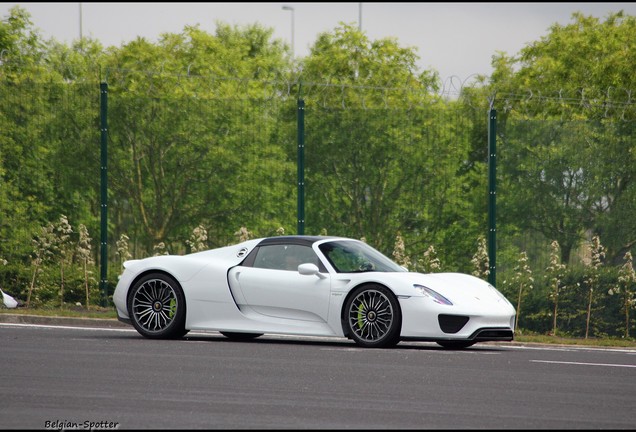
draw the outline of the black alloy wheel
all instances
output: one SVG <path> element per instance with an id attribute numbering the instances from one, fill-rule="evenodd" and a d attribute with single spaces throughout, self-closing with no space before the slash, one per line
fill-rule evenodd
<path id="1" fill-rule="evenodd" d="M 151 273 L 138 280 L 130 290 L 128 297 L 128 310 L 133 325 L 140 334 L 148 338 L 163 339 L 180 338 L 188 332 L 185 328 L 186 307 L 184 294 L 179 284 L 174 278 L 162 273 Z"/>
<path id="2" fill-rule="evenodd" d="M 380 285 L 366 285 L 356 289 L 349 298 L 345 305 L 343 320 L 344 330 L 358 345 L 371 348 L 382 348 L 394 346 L 400 341 L 401 319 L 401 311 L 395 295 L 385 287 Z"/>

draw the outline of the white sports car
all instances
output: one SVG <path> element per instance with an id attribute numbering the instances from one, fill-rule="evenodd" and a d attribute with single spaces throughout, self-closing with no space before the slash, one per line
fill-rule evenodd
<path id="1" fill-rule="evenodd" d="M 140 334 L 149 338 L 179 338 L 192 329 L 217 331 L 231 339 L 250 339 L 269 333 L 320 336 L 348 337 L 362 347 L 390 347 L 402 340 L 433 341 L 446 348 L 464 348 L 483 341 L 512 341 L 514 336 L 515 309 L 503 295 L 489 283 L 470 275 L 458 273 L 422 274 L 408 271 L 362 241 L 345 238 L 313 236 L 280 236 L 246 241 L 239 244 L 181 256 L 167 255 L 127 261 L 113 296 L 119 320 L 133 325 Z"/>

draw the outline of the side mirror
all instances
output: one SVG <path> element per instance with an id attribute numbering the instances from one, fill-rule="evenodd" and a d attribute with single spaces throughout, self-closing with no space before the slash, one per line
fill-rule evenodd
<path id="1" fill-rule="evenodd" d="M 315 275 L 322 279 L 326 278 L 326 276 L 320 273 L 319 268 L 315 264 L 309 263 L 304 263 L 306 264 L 301 264 L 298 266 L 298 270 L 299 274 L 304 275 L 309 275 L 307 276 Z"/>

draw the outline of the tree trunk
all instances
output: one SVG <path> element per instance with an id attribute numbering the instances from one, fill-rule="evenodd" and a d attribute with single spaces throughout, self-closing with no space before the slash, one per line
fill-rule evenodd
<path id="1" fill-rule="evenodd" d="M 517 318 L 515 321 L 515 333 L 517 332 L 520 314 L 520 308 L 522 292 L 523 285 L 521 285 L 519 290 L 517 308 Z"/>
<path id="2" fill-rule="evenodd" d="M 84 265 L 85 287 L 86 293 L 86 308 L 88 311 L 89 305 L 89 286 L 88 279 L 87 264 L 85 260 Z"/>
<path id="3" fill-rule="evenodd" d="M 625 296 L 625 302 L 626 318 L 625 325 L 626 323 L 625 332 L 625 338 L 629 338 L 629 314 L 630 304 L 628 296 L 626 291 Z M 626 289 L 627 291 L 627 286 Z"/>
<path id="4" fill-rule="evenodd" d="M 30 301 L 36 278 L 36 277 L 38 270 L 39 265 L 36 265 L 34 271 L 27 298 L 26 307 L 28 308 L 30 304 Z"/>
<path id="5" fill-rule="evenodd" d="M 589 338 L 588 337 L 589 331 L 590 318 L 591 314 L 592 296 L 593 290 L 591 287 L 589 297 L 587 313 L 586 326 L 585 339 Z"/>
<path id="6" fill-rule="evenodd" d="M 60 267 L 61 271 L 61 280 L 60 299 L 60 306 L 63 307 L 64 303 L 64 277 L 63 262 Z"/>
<path id="7" fill-rule="evenodd" d="M 557 330 L 557 321 L 558 301 L 558 291 L 555 295 L 554 313 L 553 320 L 553 336 L 556 336 Z"/>

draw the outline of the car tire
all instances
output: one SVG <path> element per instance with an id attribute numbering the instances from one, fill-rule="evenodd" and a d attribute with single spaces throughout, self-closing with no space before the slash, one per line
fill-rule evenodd
<path id="1" fill-rule="evenodd" d="M 362 286 L 354 290 L 346 302 L 343 315 L 343 332 L 358 345 L 368 348 L 384 348 L 394 346 L 400 341 L 401 323 L 401 311 L 397 300 L 394 294 L 384 286 L 375 284 Z"/>
<path id="2" fill-rule="evenodd" d="M 262 333 L 251 333 L 231 332 L 220 332 L 222 335 L 230 339 L 235 340 L 249 340 L 254 339 L 260 336 L 262 336 Z"/>
<path id="3" fill-rule="evenodd" d="M 186 306 L 184 294 L 178 282 L 173 278 L 163 273 L 151 273 L 144 276 L 135 283 L 128 294 L 128 310 L 131 321 L 136 330 L 145 337 L 155 339 L 173 339 L 182 337 L 188 332 L 185 328 Z"/>
<path id="4" fill-rule="evenodd" d="M 477 342 L 471 341 L 437 341 L 436 343 L 444 348 L 449 349 L 464 349 L 469 347 L 475 344 Z"/>

